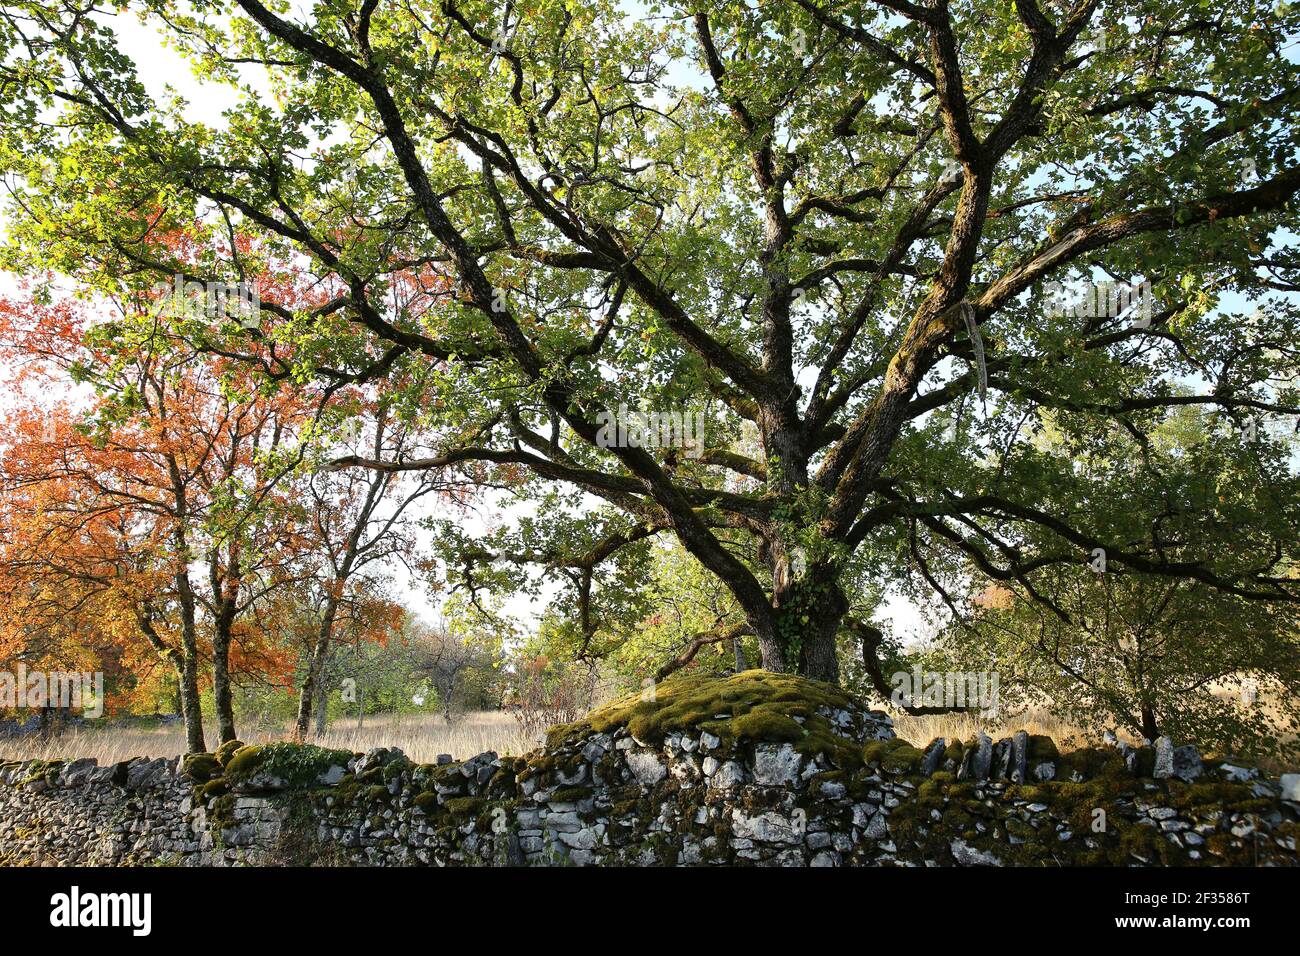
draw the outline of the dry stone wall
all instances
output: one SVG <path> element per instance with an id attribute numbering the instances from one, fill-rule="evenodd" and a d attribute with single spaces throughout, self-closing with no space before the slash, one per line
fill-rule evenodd
<path id="1" fill-rule="evenodd" d="M 1002 741 L 936 742 L 921 750 L 895 738 L 887 716 L 856 707 L 813 703 L 784 723 L 753 719 L 761 710 L 716 715 L 650 739 L 643 725 L 577 725 L 553 736 L 550 746 L 520 759 L 485 752 L 467 761 L 417 765 L 393 748 L 361 755 L 297 745 L 231 746 L 181 761 L 140 759 L 101 768 L 86 759 L 62 764 L 10 763 L 0 768 L 0 863 L 206 865 L 313 863 L 333 865 L 962 865 L 1296 865 L 1300 815 L 1300 776 L 1269 780 L 1250 767 L 1202 760 L 1195 750 L 1164 740 L 1138 750 L 1119 743 L 1060 755 L 1051 740 L 1022 733 Z M 759 739 L 726 732 L 740 726 L 786 739 Z"/>

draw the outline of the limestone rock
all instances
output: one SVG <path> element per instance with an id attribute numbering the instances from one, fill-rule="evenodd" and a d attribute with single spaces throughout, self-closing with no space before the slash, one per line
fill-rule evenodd
<path id="1" fill-rule="evenodd" d="M 741 786 L 746 782 L 747 776 L 743 767 L 733 759 L 719 765 L 709 779 L 709 784 L 711 788 L 719 790 L 729 790 Z"/>
<path id="2" fill-rule="evenodd" d="M 774 811 L 769 811 L 751 816 L 737 809 L 732 818 L 732 831 L 736 837 L 764 843 L 791 844 L 802 842 L 805 833 L 806 825 L 801 815 L 797 813 L 788 818 Z"/>
<path id="3" fill-rule="evenodd" d="M 1173 776 L 1186 782 L 1192 782 L 1201 776 L 1204 771 L 1203 763 L 1197 749 L 1190 745 L 1175 747 L 1173 755 Z"/>
<path id="4" fill-rule="evenodd" d="M 937 738 L 926 751 L 919 770 L 923 775 L 929 777 L 942 767 L 946 746 L 946 740 L 942 738 Z"/>
<path id="5" fill-rule="evenodd" d="M 1013 783 L 1022 784 L 1027 781 L 1027 769 L 1029 734 L 1022 730 L 1015 733 L 1011 740 L 1010 771 L 1008 776 Z"/>
<path id="6" fill-rule="evenodd" d="M 756 746 L 755 753 L 754 782 L 760 785 L 769 786 L 789 786 L 798 779 L 800 766 L 802 758 L 789 743 L 777 745 L 763 744 Z"/>
<path id="7" fill-rule="evenodd" d="M 961 767 L 958 773 L 958 780 L 968 780 L 983 781 L 988 779 L 992 763 L 993 749 L 993 741 L 986 735 L 981 732 L 975 745 L 965 750 Z"/>
<path id="8" fill-rule="evenodd" d="M 1281 788 L 1281 798 L 1288 801 L 1300 802 L 1300 774 L 1294 773 L 1284 774 L 1280 777 Z"/>
<path id="9" fill-rule="evenodd" d="M 1157 779 L 1166 779 L 1174 775 L 1174 746 L 1172 740 L 1166 736 L 1162 736 L 1155 741 L 1155 762 L 1153 777 Z"/>
<path id="10" fill-rule="evenodd" d="M 990 852 L 979 850 L 967 844 L 963 839 L 958 838 L 951 841 L 950 846 L 951 853 L 958 865 L 967 866 L 1001 866 L 1002 862 L 999 858 Z"/>
<path id="11" fill-rule="evenodd" d="M 652 786 L 660 782 L 667 776 L 668 770 L 656 754 L 647 750 L 632 750 L 627 753 L 625 758 L 629 768 L 638 782 L 643 786 Z"/>

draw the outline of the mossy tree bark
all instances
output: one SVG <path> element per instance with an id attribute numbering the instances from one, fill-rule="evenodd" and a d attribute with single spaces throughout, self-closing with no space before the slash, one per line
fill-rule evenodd
<path id="1" fill-rule="evenodd" d="M 179 463 L 174 455 L 168 455 L 166 459 L 171 487 L 175 521 L 173 536 L 175 551 L 174 586 L 181 624 L 181 645 L 178 664 L 178 674 L 183 717 L 186 729 L 187 747 L 189 753 L 201 753 L 206 751 L 199 686 L 197 619 L 197 598 L 189 576 L 189 564 L 192 555 L 187 530 L 190 513 L 188 491 Z"/>
<path id="2" fill-rule="evenodd" d="M 197 645 L 186 650 L 180 673 L 180 694 L 182 706 L 182 714 L 186 730 L 187 748 L 188 753 L 206 753 L 205 733 L 203 727 L 201 701 L 198 684 Z"/>
<path id="3" fill-rule="evenodd" d="M 185 726 L 187 753 L 201 753 L 206 751 L 198 686 L 197 647 L 193 610 L 193 596 L 190 592 L 188 603 L 181 601 L 182 636 L 180 648 L 168 645 L 157 630 L 154 621 L 154 610 L 151 602 L 145 601 L 137 615 L 138 625 L 142 634 L 163 660 L 173 667 L 177 677 L 176 704 Z M 188 585 L 188 575 L 176 578 L 178 585 L 182 577 Z"/>
<path id="4" fill-rule="evenodd" d="M 773 608 L 755 628 L 758 635 L 763 668 L 777 672 L 790 672 L 836 684 L 839 680 L 837 640 L 848 605 L 841 587 L 831 574 L 812 572 L 805 578 L 778 589 L 778 598 L 783 604 Z"/>
<path id="5" fill-rule="evenodd" d="M 219 740 L 223 744 L 238 739 L 233 706 L 233 690 L 230 671 L 230 653 L 234 635 L 234 623 L 239 610 L 241 565 L 240 550 L 237 541 L 227 544 L 226 562 L 223 569 L 219 550 L 215 549 L 209 555 L 209 571 L 213 616 L 213 688 Z"/>
<path id="6" fill-rule="evenodd" d="M 214 701 L 218 724 L 218 739 L 222 743 L 238 739 L 233 710 L 233 691 L 230 677 L 229 656 L 231 636 L 228 632 L 222 635 L 214 635 L 213 646 L 213 679 Z"/>
<path id="7" fill-rule="evenodd" d="M 317 738 L 323 737 L 326 733 L 328 722 L 328 687 L 324 678 L 324 671 L 318 678 L 316 686 L 316 697 L 314 706 L 315 732 Z"/>

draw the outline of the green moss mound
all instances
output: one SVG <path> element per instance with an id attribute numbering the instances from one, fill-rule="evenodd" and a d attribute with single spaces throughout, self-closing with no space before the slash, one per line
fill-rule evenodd
<path id="1" fill-rule="evenodd" d="M 885 741 L 873 741 L 863 748 L 863 761 L 870 767 L 878 766 L 894 774 L 912 773 L 918 770 L 925 754 L 907 742 L 898 738 Z"/>
<path id="2" fill-rule="evenodd" d="M 45 760 L 37 759 L 30 762 L 27 769 L 28 776 L 19 782 L 19 786 L 25 786 L 44 779 L 51 784 L 64 763 L 62 759 Z"/>
<path id="3" fill-rule="evenodd" d="M 453 817 L 464 819 L 473 818 L 480 812 L 487 802 L 481 798 L 471 797 L 449 798 L 444 804 Z"/>
<path id="4" fill-rule="evenodd" d="M 334 765 L 346 766 L 353 755 L 350 751 L 323 748 L 315 745 L 280 742 L 265 745 L 240 747 L 230 758 L 225 766 L 225 778 L 231 783 L 245 782 L 255 775 L 261 773 L 281 779 L 291 788 L 305 788 L 317 785 L 319 777 Z"/>
<path id="5" fill-rule="evenodd" d="M 237 751 L 245 747 L 244 742 L 237 740 L 232 740 L 222 744 L 214 751 L 213 756 L 218 764 L 222 767 L 226 767 L 233 756 Z"/>
<path id="6" fill-rule="evenodd" d="M 594 733 L 612 732 L 624 726 L 639 741 L 658 744 L 671 732 L 710 732 L 725 742 L 788 742 L 804 754 L 823 752 L 841 767 L 855 767 L 861 764 L 861 743 L 841 736 L 819 710 L 865 711 L 866 707 L 836 686 L 793 675 L 752 670 L 722 678 L 690 675 L 674 677 L 656 686 L 652 700 L 636 693 L 594 710 L 579 722 L 553 727 L 546 738 L 550 751 Z"/>
<path id="7" fill-rule="evenodd" d="M 425 815 L 430 816 L 434 815 L 439 808 L 438 798 L 436 792 L 426 791 L 416 796 L 413 802 L 415 806 L 421 810 Z"/>
<path id="8" fill-rule="evenodd" d="M 197 783 L 205 783 L 220 774 L 222 768 L 214 754 L 196 753 L 186 756 L 182 762 L 181 768 L 184 775 Z"/>

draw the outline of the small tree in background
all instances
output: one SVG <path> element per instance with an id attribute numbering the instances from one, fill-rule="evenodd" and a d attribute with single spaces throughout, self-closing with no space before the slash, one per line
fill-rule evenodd
<path id="1" fill-rule="evenodd" d="M 445 620 L 431 623 L 415 620 L 407 630 L 413 647 L 415 674 L 424 678 L 434 691 L 438 707 L 447 723 L 451 724 L 466 707 L 472 697 L 472 688 L 476 685 L 475 674 L 493 670 L 493 657 L 483 644 L 457 634 Z"/>
<path id="2" fill-rule="evenodd" d="M 522 733 L 530 739 L 537 739 L 552 725 L 572 722 L 591 708 L 598 681 L 598 674 L 595 665 L 551 659 L 541 654 L 523 656 L 516 665 L 507 692 L 506 705 L 517 721 Z"/>
<path id="3" fill-rule="evenodd" d="M 1294 754 L 1300 716 L 1300 622 L 1288 606 L 1273 609 L 1196 583 L 1131 574 L 1099 573 L 1075 566 L 1062 568 L 1038 585 L 1061 613 L 1002 588 L 994 588 L 972 623 L 947 635 L 959 661 L 998 671 L 1004 703 L 1040 704 L 1072 722 L 1098 733 L 1116 725 L 1148 741 L 1164 734 L 1228 752 L 1256 756 Z"/>
<path id="4" fill-rule="evenodd" d="M 200 701 L 201 670 L 208 662 L 220 740 L 236 738 L 232 692 L 241 677 L 287 669 L 275 639 L 249 622 L 258 605 L 282 585 L 300 539 L 289 486 L 301 457 L 299 438 L 322 394 L 314 390 L 268 392 L 248 365 L 205 353 L 176 331 L 160 310 L 165 298 L 155 292 L 92 308 L 72 301 L 46 302 L 41 294 L 0 301 L 0 357 L 20 365 L 20 373 L 2 383 L 11 413 L 0 426 L 0 508 L 11 531 L 0 559 L 0 589 L 46 597 L 45 612 L 61 614 L 58 582 L 84 589 L 103 602 L 111 591 L 114 613 L 96 620 L 91 631 L 105 636 L 114 623 L 114 640 L 141 640 L 176 672 L 190 751 L 205 748 Z M 54 390 L 72 400 L 55 406 L 49 399 Z"/>
<path id="5" fill-rule="evenodd" d="M 300 485 L 305 506 L 303 572 L 309 593 L 304 599 L 310 608 L 311 637 L 306 646 L 295 725 L 296 739 L 305 739 L 315 708 L 325 695 L 326 668 L 337 631 L 347 627 L 357 629 L 366 618 L 373 619 L 393 563 L 407 560 L 413 555 L 412 506 L 443 486 L 432 473 L 422 472 L 413 477 L 393 472 L 355 470 L 319 470 Z M 375 457 L 403 454 L 412 429 L 391 417 L 383 398 L 373 401 L 355 401 L 355 417 L 349 417 L 358 442 Z"/>

